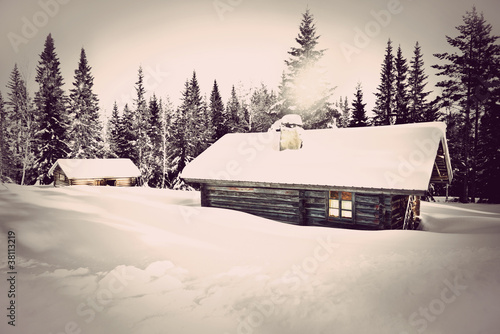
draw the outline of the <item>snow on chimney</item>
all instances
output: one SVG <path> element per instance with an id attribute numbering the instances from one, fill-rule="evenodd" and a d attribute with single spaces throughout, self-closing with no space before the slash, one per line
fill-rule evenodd
<path id="1" fill-rule="evenodd" d="M 301 133 L 303 130 L 302 126 L 303 126 L 302 120 L 300 115 L 293 114 L 289 114 L 284 116 L 280 121 L 280 135 L 279 150 L 282 151 L 288 149 L 293 150 L 297 150 L 301 148 L 302 144 Z"/>

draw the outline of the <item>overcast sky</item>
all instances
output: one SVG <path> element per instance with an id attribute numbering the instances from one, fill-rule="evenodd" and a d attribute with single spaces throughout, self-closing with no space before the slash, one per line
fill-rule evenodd
<path id="1" fill-rule="evenodd" d="M 125 102 L 131 102 L 139 66 L 143 66 L 148 92 L 164 98 L 168 95 L 176 106 L 185 82 L 195 69 L 203 94 L 210 96 L 214 78 L 218 81 L 225 102 L 233 85 L 242 85 L 247 88 L 258 86 L 262 82 L 272 89 L 277 88 L 290 48 L 297 45 L 295 41 L 303 13 L 308 6 L 314 16 L 321 49 L 327 49 L 323 60 L 327 68 L 332 86 L 336 86 L 335 97 L 346 96 L 352 100 L 357 81 L 361 81 L 369 111 L 373 106 L 373 95 L 379 82 L 381 65 L 388 38 L 392 38 L 395 50 L 400 43 L 405 58 L 411 59 L 416 40 L 421 45 L 429 81 L 428 90 L 433 90 L 436 79 L 434 70 L 429 67 L 437 61 L 431 54 L 448 50 L 445 35 L 456 36 L 456 26 L 462 23 L 462 16 L 475 5 L 493 27 L 493 33 L 500 36 L 500 0 L 459 1 L 453 0 L 385 0 L 333 1 L 307 0 L 290 1 L 254 0 L 131 0 L 127 1 L 65 0 L 0 0 L 1 52 L 0 75 L 0 89 L 5 97 L 7 91 L 5 87 L 15 62 L 28 80 L 32 95 L 37 88 L 34 79 L 39 58 L 47 34 L 52 33 L 67 91 L 71 88 L 81 48 L 85 48 L 94 79 L 94 91 L 99 97 L 102 109 L 110 113 L 115 99 L 122 110 Z"/>

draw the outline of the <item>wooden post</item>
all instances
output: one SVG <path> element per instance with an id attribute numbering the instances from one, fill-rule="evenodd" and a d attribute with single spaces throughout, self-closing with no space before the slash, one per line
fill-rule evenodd
<path id="1" fill-rule="evenodd" d="M 307 225 L 307 223 L 306 218 L 307 220 L 305 205 L 305 190 L 300 190 L 299 193 L 298 213 L 299 217 L 298 217 L 300 226 L 301 225 Z"/>

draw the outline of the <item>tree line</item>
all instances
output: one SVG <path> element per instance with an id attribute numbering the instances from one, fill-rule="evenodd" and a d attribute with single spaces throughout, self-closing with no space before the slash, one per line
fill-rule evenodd
<path id="1" fill-rule="evenodd" d="M 32 99 L 16 64 L 11 74 L 5 101 L 0 93 L 0 180 L 26 184 L 47 184 L 51 182 L 48 171 L 58 158 L 131 158 L 142 172 L 141 183 L 160 188 L 190 189 L 179 176 L 184 167 L 213 143 L 227 133 L 267 131 L 274 122 L 289 113 L 301 114 L 306 129 L 373 126 L 400 124 L 441 120 L 446 122 L 450 149 L 455 178 L 450 191 L 464 202 L 479 197 L 494 202 L 500 202 L 498 189 L 500 174 L 500 138 L 494 130 L 500 126 L 499 106 L 500 94 L 499 68 L 500 48 L 485 18 L 474 8 L 463 16 L 463 24 L 457 27 L 458 37 L 446 37 L 446 42 L 454 48 L 454 53 L 435 53 L 437 64 L 432 65 L 442 79 L 436 87 L 441 92 L 430 101 L 421 46 L 416 41 L 411 60 L 406 59 L 399 45 L 394 56 L 393 41 L 389 38 L 382 63 L 374 110 L 368 116 L 361 81 L 355 86 L 352 102 L 346 97 L 333 101 L 334 91 L 320 62 L 326 50 L 318 49 L 319 40 L 313 16 L 308 8 L 302 15 L 295 46 L 290 48 L 277 92 L 262 85 L 252 88 L 246 97 L 233 86 L 228 101 L 223 102 L 215 79 L 209 99 L 201 93 L 195 70 L 185 82 L 179 107 L 167 99 L 163 100 L 154 94 L 147 100 L 142 69 L 138 70 L 134 102 L 120 110 L 115 102 L 108 124 L 101 124 L 98 96 L 93 92 L 93 77 L 83 48 L 68 97 L 62 89 L 63 82 L 52 36 L 47 37 L 38 65 L 35 79 L 39 88 Z"/>

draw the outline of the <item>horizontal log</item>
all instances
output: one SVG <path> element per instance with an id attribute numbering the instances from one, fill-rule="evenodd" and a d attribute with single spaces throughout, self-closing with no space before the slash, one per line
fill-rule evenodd
<path id="1" fill-rule="evenodd" d="M 272 188 L 248 187 L 224 186 L 217 186 L 209 185 L 205 188 L 210 191 L 220 191 L 240 193 L 270 194 L 280 195 L 293 196 L 299 196 L 299 190 L 278 189 Z"/>
<path id="2" fill-rule="evenodd" d="M 323 200 L 328 196 L 328 193 L 325 191 L 305 191 L 305 197 L 309 199 L 310 198 L 324 199 Z"/>
<path id="3" fill-rule="evenodd" d="M 242 202 L 237 202 L 217 200 L 209 200 L 209 206 L 216 207 L 214 206 L 225 208 L 229 208 L 239 210 L 239 209 L 244 210 L 251 210 L 257 212 L 265 212 L 285 214 L 289 214 L 293 215 L 298 214 L 298 208 L 294 207 L 270 206 L 256 205 L 252 203 Z"/>
<path id="4" fill-rule="evenodd" d="M 358 203 L 368 204 L 372 204 L 376 205 L 381 203 L 380 202 L 379 196 L 375 196 L 359 194 L 356 194 L 355 197 L 355 202 Z"/>
<path id="5" fill-rule="evenodd" d="M 232 204 L 230 203 L 239 204 L 245 204 L 257 207 L 278 207 L 290 209 L 298 208 L 298 199 L 296 202 L 280 200 L 269 199 L 249 198 L 222 197 L 207 196 L 207 201 L 212 202 L 218 202 Z"/>
<path id="6" fill-rule="evenodd" d="M 213 190 L 209 190 L 207 193 L 207 197 L 218 198 L 232 198 L 245 199 L 268 200 L 277 200 L 289 202 L 299 202 L 299 196 L 294 196 L 277 194 L 261 193 L 242 192 Z"/>

